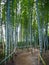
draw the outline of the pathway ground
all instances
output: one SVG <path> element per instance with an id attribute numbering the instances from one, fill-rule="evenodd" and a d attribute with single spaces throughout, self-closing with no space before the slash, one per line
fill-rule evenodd
<path id="1" fill-rule="evenodd" d="M 39 65 L 38 62 L 38 58 L 39 50 L 35 49 L 33 52 L 33 53 L 32 55 L 30 51 L 26 51 L 22 50 L 24 51 L 20 53 L 16 53 L 18 54 L 14 56 L 13 61 L 12 61 L 6 65 Z"/>

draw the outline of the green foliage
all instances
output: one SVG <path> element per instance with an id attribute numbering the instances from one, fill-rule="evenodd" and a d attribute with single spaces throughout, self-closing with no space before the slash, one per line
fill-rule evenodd
<path id="1" fill-rule="evenodd" d="M 23 36 L 27 34 L 29 35 L 31 34 L 29 33 L 28 32 L 26 33 L 26 30 L 28 30 L 28 25 L 30 27 L 29 25 L 30 25 L 29 22 L 31 22 L 31 18 L 30 17 L 32 15 L 32 29 L 34 32 L 32 32 L 33 33 L 36 32 L 37 37 L 38 36 L 38 24 L 37 24 L 37 19 L 36 18 L 37 18 L 37 15 L 36 15 L 36 1 L 35 0 L 10 0 L 10 4 L 9 7 L 10 7 L 10 23 L 12 23 L 12 25 L 13 27 L 16 27 L 16 24 L 20 25 L 19 24 L 22 24 L 22 32 L 23 32 Z M 49 0 L 38 0 L 38 10 L 39 10 L 40 25 L 41 29 L 43 28 L 43 29 L 45 29 L 46 24 L 49 22 Z M 7 22 L 5 21 L 7 16 L 6 14 L 7 14 L 7 4 L 8 2 L 5 3 L 3 9 L 2 9 L 2 19 L 4 22 Z M 18 15 L 18 9 L 19 9 L 19 5 L 20 5 L 20 11 Z M 0 0 L 1 3 L 1 0 Z M 48 34 L 49 34 L 49 31 Z M 43 25 L 43 24 L 45 24 Z M 29 30 L 30 31 L 30 29 Z M 25 32 L 25 34 L 24 33 Z M 20 4 L 19 3 L 20 3 Z M 18 5 L 19 4 L 19 5 Z M 48 26 L 49 26 L 49 25 Z M 45 33 L 45 32 L 44 33 Z"/>

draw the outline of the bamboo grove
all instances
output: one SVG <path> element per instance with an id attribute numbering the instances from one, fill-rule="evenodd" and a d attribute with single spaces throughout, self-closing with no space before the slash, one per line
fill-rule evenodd
<path id="1" fill-rule="evenodd" d="M 0 46 L 3 46 L 1 55 L 3 52 L 3 57 L 0 63 L 0 65 L 3 61 L 4 62 L 6 63 L 7 59 L 11 59 L 9 58 L 13 56 L 12 55 L 16 52 L 14 51 L 18 48 L 22 48 L 26 47 L 26 48 L 30 47 L 33 48 L 34 47 L 35 48 L 39 46 L 40 50 L 40 53 L 42 56 L 43 48 L 46 53 L 46 50 L 49 50 L 49 0 L 3 0 L 3 3 L 2 0 L 0 0 Z M 4 31 L 3 29 L 4 27 Z"/>

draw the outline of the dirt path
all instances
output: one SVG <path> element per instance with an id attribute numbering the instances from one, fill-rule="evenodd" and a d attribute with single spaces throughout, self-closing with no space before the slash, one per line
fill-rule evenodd
<path id="1" fill-rule="evenodd" d="M 37 49 L 33 51 L 35 52 L 32 54 L 30 53 L 32 52 L 23 52 L 14 57 L 14 62 L 11 64 L 11 63 L 7 65 L 39 65 L 38 64 L 38 50 Z"/>
<path id="2" fill-rule="evenodd" d="M 38 65 L 38 50 L 35 50 L 35 51 L 32 55 L 31 52 L 24 52 L 21 54 L 20 54 L 16 57 L 15 58 L 15 65 Z"/>

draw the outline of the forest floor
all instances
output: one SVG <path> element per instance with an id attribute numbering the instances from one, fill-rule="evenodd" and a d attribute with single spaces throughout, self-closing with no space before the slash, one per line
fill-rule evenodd
<path id="1" fill-rule="evenodd" d="M 31 49 L 27 50 L 29 49 L 18 49 L 15 54 L 14 53 L 13 59 L 12 59 L 5 65 L 42 65 L 44 64 L 40 63 L 38 58 L 39 54 L 39 50 L 37 49 L 29 50 Z M 46 64 L 47 65 L 49 65 L 49 51 L 45 51 L 47 52 L 42 54 L 42 58 L 43 58 Z M 32 53 L 30 52 L 33 51 Z"/>
<path id="2" fill-rule="evenodd" d="M 39 50 L 35 49 L 32 54 L 31 51 L 29 51 L 25 49 L 23 51 L 22 50 L 20 54 L 20 51 L 16 53 L 18 54 L 14 56 L 13 61 L 11 61 L 6 65 L 39 65 L 38 62 L 38 58 Z"/>
<path id="3" fill-rule="evenodd" d="M 46 64 L 47 65 L 49 65 L 49 50 L 47 50 L 46 53 L 43 53 L 42 56 Z"/>

